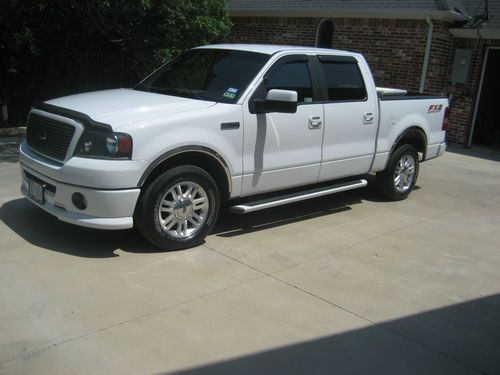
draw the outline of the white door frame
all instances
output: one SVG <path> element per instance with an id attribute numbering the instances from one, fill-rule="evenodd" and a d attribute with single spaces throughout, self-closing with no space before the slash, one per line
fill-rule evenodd
<path id="1" fill-rule="evenodd" d="M 466 147 L 471 147 L 471 145 L 477 117 L 477 113 L 481 97 L 485 72 L 490 50 L 495 49 L 500 49 L 500 47 L 495 47 L 491 46 L 486 48 L 484 61 L 483 61 L 481 73 L 480 78 L 479 86 L 476 98 L 473 114 L 472 121 L 470 125 L 470 129 Z"/>

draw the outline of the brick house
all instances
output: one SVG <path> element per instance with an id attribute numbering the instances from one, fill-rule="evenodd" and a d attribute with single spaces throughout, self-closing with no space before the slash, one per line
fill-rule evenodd
<path id="1" fill-rule="evenodd" d="M 500 85 L 500 0 L 462 0 L 302 0 L 227 0 L 229 14 L 233 23 L 232 33 L 228 41 L 243 43 L 263 43 L 314 46 L 355 51 L 363 53 L 371 66 L 377 86 L 400 87 L 416 92 L 448 94 L 451 98 L 449 141 L 469 146 L 471 142 L 500 147 L 500 118 L 495 110 L 494 89 Z"/>

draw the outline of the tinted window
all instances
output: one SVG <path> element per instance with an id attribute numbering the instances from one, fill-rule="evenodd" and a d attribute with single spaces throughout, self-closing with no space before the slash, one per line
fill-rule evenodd
<path id="1" fill-rule="evenodd" d="M 271 56 L 263 54 L 242 51 L 215 49 L 194 49 L 182 55 L 168 63 L 136 86 L 137 90 L 159 93 L 169 95 L 180 96 L 204 100 L 232 103 L 236 102 L 251 81 Z"/>
<path id="2" fill-rule="evenodd" d="M 363 100 L 367 98 L 366 90 L 362 76 L 356 63 L 322 62 L 321 64 L 325 73 L 329 99 L 333 101 L 340 100 Z"/>
<path id="3" fill-rule="evenodd" d="M 298 92 L 298 102 L 312 102 L 313 96 L 312 86 L 307 64 L 306 62 L 298 61 L 296 62 L 286 63 L 273 72 L 267 77 L 266 86 L 267 91 L 274 89 L 292 90 Z"/>

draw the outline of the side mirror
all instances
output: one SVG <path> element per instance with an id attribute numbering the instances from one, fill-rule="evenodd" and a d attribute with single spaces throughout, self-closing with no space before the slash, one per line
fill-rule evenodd
<path id="1" fill-rule="evenodd" d="M 255 113 L 270 113 L 274 112 L 281 113 L 296 113 L 298 96 L 297 91 L 287 90 L 273 89 L 268 92 L 265 100 L 261 99 L 254 99 L 255 109 Z"/>

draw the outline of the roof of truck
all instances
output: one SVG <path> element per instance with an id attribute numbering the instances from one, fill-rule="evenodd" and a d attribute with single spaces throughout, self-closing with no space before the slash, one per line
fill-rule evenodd
<path id="1" fill-rule="evenodd" d="M 232 50 L 236 50 L 260 53 L 271 55 L 279 52 L 288 51 L 307 53 L 328 53 L 330 54 L 338 52 L 339 53 L 345 53 L 354 54 L 346 51 L 332 49 L 328 49 L 309 47 L 299 46 L 279 45 L 257 44 L 215 44 L 213 45 L 209 45 L 198 47 L 197 48 L 227 49 Z"/>

